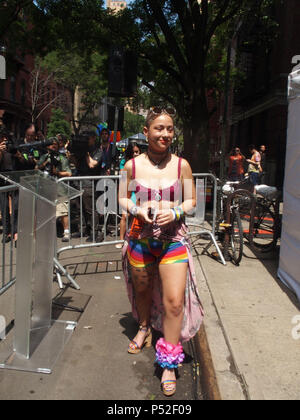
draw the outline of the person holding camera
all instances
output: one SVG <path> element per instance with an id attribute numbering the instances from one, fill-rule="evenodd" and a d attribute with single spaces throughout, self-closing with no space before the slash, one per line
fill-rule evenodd
<path id="1" fill-rule="evenodd" d="M 30 170 L 34 170 L 40 157 L 40 151 L 33 146 L 31 149 L 30 147 L 23 150 L 19 150 L 17 144 L 16 147 L 17 149 L 15 153 L 15 168 L 17 171 Z M 36 129 L 34 124 L 31 123 L 27 125 L 25 131 L 24 144 L 28 144 L 28 147 L 31 143 L 35 143 L 37 139 Z"/>
<path id="2" fill-rule="evenodd" d="M 51 145 L 47 146 L 48 152 L 41 157 L 37 164 L 37 169 L 41 170 L 46 174 L 52 176 L 56 178 L 71 177 L 72 175 L 69 165 L 68 160 L 64 154 L 59 153 L 59 140 L 55 137 L 48 139 L 52 141 Z M 56 213 L 56 217 L 60 219 L 62 223 L 64 231 L 64 235 L 61 242 L 68 242 L 70 238 L 69 222 L 68 217 L 68 203 L 64 202 L 57 205 Z"/>

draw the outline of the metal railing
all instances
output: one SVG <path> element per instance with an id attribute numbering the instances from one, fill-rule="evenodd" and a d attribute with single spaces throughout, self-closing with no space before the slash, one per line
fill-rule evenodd
<path id="1" fill-rule="evenodd" d="M 2 244 L 1 261 L 0 293 L 0 295 L 4 294 L 15 282 L 16 278 L 16 251 L 14 239 L 14 234 L 16 231 L 16 221 L 15 217 L 17 209 L 15 208 L 18 191 L 18 187 L 14 186 L 5 186 L 0 188 L 0 205 L 2 226 L 0 240 Z"/>
<path id="2" fill-rule="evenodd" d="M 217 192 L 218 184 L 217 179 L 213 174 L 207 173 L 195 173 L 193 176 L 195 180 L 196 188 L 196 209 L 194 217 L 186 217 L 186 223 L 189 228 L 189 236 L 208 236 L 210 240 L 209 244 L 205 248 L 203 252 L 206 252 L 212 244 L 214 245 L 223 265 L 227 265 L 217 241 L 216 236 L 217 212 Z"/>
<path id="3" fill-rule="evenodd" d="M 118 244 L 123 242 L 119 237 L 119 222 L 121 218 L 118 203 L 118 191 L 120 175 L 112 176 L 95 176 L 89 177 L 81 176 L 61 178 L 57 182 L 63 182 L 85 192 L 81 196 L 69 202 L 68 207 L 69 228 L 70 234 L 67 242 L 62 242 L 62 246 L 58 246 L 56 252 L 57 258 L 63 252 L 69 250 Z M 190 236 L 197 235 L 197 236 L 208 235 L 211 241 L 215 246 L 224 265 L 225 262 L 222 253 L 215 239 L 217 212 L 217 179 L 211 174 L 197 174 L 193 174 L 196 184 L 196 210 L 194 216 L 186 216 L 186 222 L 190 229 Z M 15 242 L 11 240 L 6 243 L 5 238 L 8 233 L 13 239 L 15 228 L 14 223 L 15 205 L 18 201 L 12 200 L 13 193 L 19 189 L 15 186 L 0 187 L 0 196 L 2 201 L 1 213 L 3 225 L 1 238 L 2 242 L 2 257 L 0 285 L 0 296 L 15 283 L 16 253 Z M 9 212 L 10 232 L 6 232 L 6 222 L 7 212 Z"/>
<path id="4" fill-rule="evenodd" d="M 86 219 L 85 194 L 83 194 L 77 202 L 77 223 L 74 231 L 74 222 L 70 229 L 71 234 L 67 245 L 62 247 L 57 250 L 57 255 L 65 251 L 73 249 L 110 245 L 124 242 L 118 238 L 118 224 L 120 217 L 118 209 L 118 186 L 121 175 L 113 176 L 98 176 L 90 177 L 82 176 L 62 178 L 58 181 L 67 183 L 81 190 L 87 189 L 90 201 L 89 210 L 89 215 L 91 222 L 91 227 L 90 242 L 86 243 L 86 238 L 84 234 L 84 219 Z M 196 208 L 193 215 L 186 217 L 186 223 L 191 228 L 190 235 L 209 236 L 212 242 L 215 246 L 223 264 L 226 264 L 215 237 L 217 213 L 217 180 L 215 176 L 209 173 L 200 174 L 200 173 L 193 174 L 196 185 Z M 72 220 L 72 202 L 69 205 L 69 214 Z M 99 237 L 96 230 L 101 228 L 102 235 L 100 236 L 101 240 L 97 240 Z M 113 225 L 113 232 L 110 232 L 110 238 L 107 242 L 107 234 Z M 96 213 L 101 213 L 101 222 L 97 223 L 100 215 Z M 74 238 L 74 233 L 77 238 Z"/>
<path id="5" fill-rule="evenodd" d="M 118 228 L 120 217 L 118 210 L 118 187 L 121 176 L 116 175 L 112 176 L 80 176 L 60 178 L 57 182 L 63 182 L 85 192 L 78 198 L 69 202 L 68 215 L 69 213 L 69 227 L 70 233 L 68 242 L 57 250 L 57 255 L 68 250 L 116 244 L 124 242 L 118 238 Z M 111 236 L 109 242 L 107 240 L 107 235 Z"/>

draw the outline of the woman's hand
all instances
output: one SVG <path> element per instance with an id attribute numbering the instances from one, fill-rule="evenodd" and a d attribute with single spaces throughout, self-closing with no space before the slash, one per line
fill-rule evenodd
<path id="1" fill-rule="evenodd" d="M 149 209 L 147 208 L 143 208 L 139 207 L 136 216 L 138 219 L 145 223 L 152 224 L 153 224 L 153 220 L 149 217 Z"/>
<path id="2" fill-rule="evenodd" d="M 156 220 L 156 224 L 159 226 L 163 226 L 167 225 L 175 220 L 174 213 L 171 209 L 166 209 L 164 210 L 160 210 L 157 215 Z"/>

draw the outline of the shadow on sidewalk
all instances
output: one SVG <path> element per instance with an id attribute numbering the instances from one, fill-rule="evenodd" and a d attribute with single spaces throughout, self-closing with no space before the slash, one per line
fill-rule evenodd
<path id="1" fill-rule="evenodd" d="M 287 296 L 293 305 L 300 311 L 300 303 L 298 299 L 296 294 L 290 289 L 279 279 L 277 274 L 279 263 L 280 245 L 277 245 L 273 251 L 266 253 L 257 252 L 250 248 L 248 244 L 244 240 L 244 251 L 243 258 L 254 259 L 260 261 L 267 270 L 272 277 L 276 282 L 280 288 Z"/>

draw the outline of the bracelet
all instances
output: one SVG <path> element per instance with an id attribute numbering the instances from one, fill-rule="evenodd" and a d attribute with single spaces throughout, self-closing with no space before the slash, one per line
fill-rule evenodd
<path id="1" fill-rule="evenodd" d="M 138 212 L 140 209 L 140 207 L 134 206 L 129 209 L 129 213 L 133 216 L 136 217 Z"/>
<path id="2" fill-rule="evenodd" d="M 173 210 L 175 214 L 175 219 L 173 219 L 179 221 L 182 216 L 184 216 L 184 212 L 181 207 L 177 206 L 178 207 L 175 207 L 171 210 Z"/>
<path id="3" fill-rule="evenodd" d="M 176 213 L 174 209 L 172 209 L 174 208 L 170 209 L 173 215 L 173 221 L 177 220 L 176 219 Z"/>

